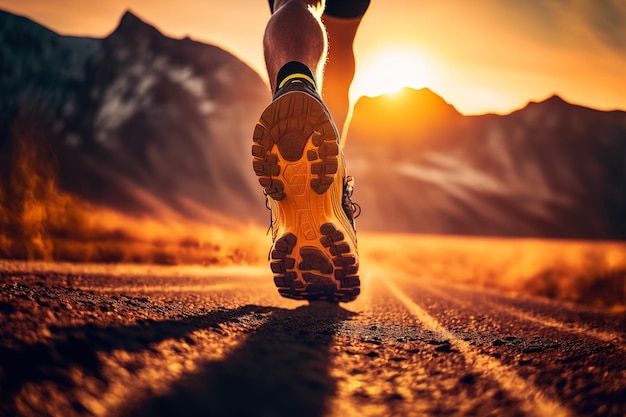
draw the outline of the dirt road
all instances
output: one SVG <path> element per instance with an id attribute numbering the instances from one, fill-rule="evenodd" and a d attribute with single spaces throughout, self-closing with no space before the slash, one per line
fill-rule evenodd
<path id="1" fill-rule="evenodd" d="M 626 416 L 626 314 L 597 311 L 584 307 L 448 284 L 443 280 L 429 280 L 395 271 L 369 269 L 363 272 L 364 292 L 356 302 L 337 306 L 325 303 L 311 304 L 282 299 L 277 295 L 266 268 L 193 268 L 86 266 L 4 263 L 0 275 L 0 416 L 354 416 Z"/>

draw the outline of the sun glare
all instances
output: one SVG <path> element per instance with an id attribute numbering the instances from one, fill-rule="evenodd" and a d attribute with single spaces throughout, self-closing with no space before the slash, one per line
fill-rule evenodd
<path id="1" fill-rule="evenodd" d="M 433 80 L 432 66 L 429 59 L 417 50 L 410 48 L 396 48 L 394 49 L 386 49 L 363 59 L 363 61 L 358 63 L 357 72 L 351 90 L 351 94 L 354 99 L 364 95 L 371 97 L 389 93 L 395 93 L 404 87 L 422 88 L 430 85 Z"/>

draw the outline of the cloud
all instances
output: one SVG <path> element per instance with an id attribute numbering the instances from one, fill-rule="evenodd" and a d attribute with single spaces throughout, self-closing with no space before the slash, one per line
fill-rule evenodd
<path id="1" fill-rule="evenodd" d="M 525 36 L 546 43 L 552 47 L 574 49 L 595 49 L 599 47 L 605 47 L 622 56 L 626 50 L 626 3 L 622 0 L 606 0 L 600 1 L 578 0 L 489 0 L 489 6 L 495 13 L 494 19 L 503 18 L 506 24 L 511 24 Z"/>
<path id="2" fill-rule="evenodd" d="M 617 52 L 624 54 L 626 53 L 626 3 L 622 0 L 606 0 L 604 1 L 579 1 L 581 16 L 587 23 L 589 28 L 599 41 Z"/>

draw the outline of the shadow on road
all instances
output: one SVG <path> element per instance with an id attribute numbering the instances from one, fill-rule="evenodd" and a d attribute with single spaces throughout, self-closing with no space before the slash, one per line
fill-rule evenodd
<path id="1" fill-rule="evenodd" d="M 55 339 L 45 342 L 27 343 L 14 338 L 10 344 L 0 347 L 0 415 L 11 415 L 15 413 L 14 397 L 29 383 L 51 382 L 61 390 L 76 388 L 68 370 L 77 366 L 85 375 L 92 375 L 104 381 L 98 354 L 120 349 L 130 352 L 138 352 L 149 349 L 155 344 L 170 339 L 184 339 L 195 330 L 219 327 L 221 323 L 235 322 L 241 317 L 254 313 L 258 314 L 271 313 L 266 322 L 259 327 L 233 352 L 222 361 L 201 364 L 199 371 L 178 380 L 164 396 L 149 398 L 142 403 L 130 405 L 129 416 L 289 416 L 318 417 L 324 413 L 326 399 L 335 392 L 335 383 L 329 372 L 329 349 L 338 324 L 354 314 L 334 304 L 322 303 L 303 306 L 294 310 L 250 305 L 234 309 L 220 309 L 196 316 L 160 321 L 144 320 L 132 325 L 103 327 L 92 323 L 70 327 L 49 327 Z M 86 411 L 77 403 L 74 409 Z"/>
<path id="2" fill-rule="evenodd" d="M 278 309 L 238 348 L 222 361 L 207 363 L 195 373 L 178 381 L 167 394 L 149 399 L 128 412 L 127 416 L 287 416 L 318 417 L 324 414 L 327 399 L 335 392 L 335 382 L 329 371 L 330 346 L 338 324 L 355 314 L 335 305 L 324 303 L 303 306 L 293 310 Z"/>
<path id="3" fill-rule="evenodd" d="M 146 349 L 152 344 L 175 338 L 183 338 L 196 330 L 217 327 L 222 323 L 232 322 L 245 315 L 253 313 L 266 313 L 276 309 L 269 307 L 246 306 L 235 309 L 221 309 L 201 315 L 180 319 L 173 319 L 161 321 L 144 320 L 130 326 L 119 326 L 103 327 L 90 323 L 84 325 L 71 327 L 49 327 L 56 340 L 46 343 L 25 343 L 16 339 L 12 341 L 12 347 L 0 347 L 0 412 L 8 405 L 25 384 L 50 381 L 62 388 L 70 388 L 74 384 L 66 372 L 70 366 L 79 366 L 83 372 L 100 377 L 101 364 L 97 356 L 98 352 L 110 352 L 117 349 L 136 352 Z"/>

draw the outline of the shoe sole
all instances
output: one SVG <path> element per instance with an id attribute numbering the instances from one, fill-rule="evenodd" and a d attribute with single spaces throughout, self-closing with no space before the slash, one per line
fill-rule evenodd
<path id="1" fill-rule="evenodd" d="M 275 240 L 270 255 L 270 267 L 274 274 L 274 281 L 281 295 L 291 299 L 326 300 L 345 302 L 354 300 L 360 294 L 360 281 L 358 275 L 358 258 L 355 241 L 344 234 L 348 227 L 352 228 L 342 208 L 342 196 L 337 196 L 331 188 L 335 180 L 339 180 L 339 150 L 336 131 L 322 105 L 314 98 L 306 93 L 290 92 L 278 98 L 263 112 L 254 132 L 252 149 L 254 170 L 267 195 L 278 205 L 278 220 L 282 230 Z"/>

